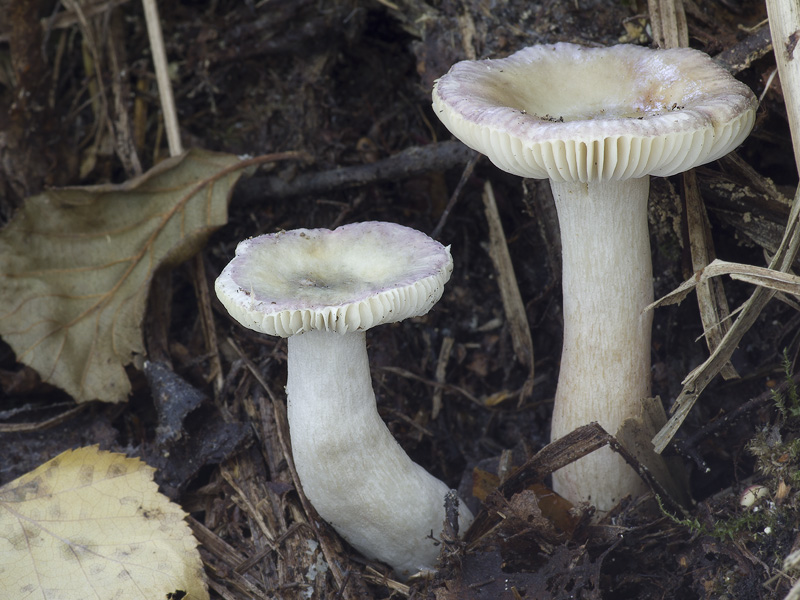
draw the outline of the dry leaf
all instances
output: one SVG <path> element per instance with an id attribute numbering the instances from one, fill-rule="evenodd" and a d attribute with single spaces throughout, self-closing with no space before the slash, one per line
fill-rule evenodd
<path id="1" fill-rule="evenodd" d="M 534 482 L 521 491 L 530 491 L 534 493 L 537 499 L 538 507 L 544 517 L 551 521 L 564 532 L 572 533 L 577 526 L 578 518 L 571 513 L 573 505 L 543 484 Z M 500 484 L 500 480 L 498 476 L 475 466 L 473 470 L 473 483 L 472 492 L 473 496 L 484 502 L 490 493 L 494 492 Z"/>
<path id="2" fill-rule="evenodd" d="M 37 370 L 42 379 L 65 390 L 78 402 L 96 399 L 111 402 L 125 401 L 131 388 L 123 367 L 143 350 L 141 327 L 149 286 L 155 270 L 163 264 L 175 264 L 200 249 L 210 233 L 227 222 L 227 199 L 241 172 L 230 167 L 240 162 L 236 156 L 194 150 L 159 164 L 143 176 L 123 184 L 51 190 L 29 199 L 0 234 L 0 334 L 16 353 L 18 360 Z"/>
<path id="3" fill-rule="evenodd" d="M 66 452 L 0 489 L 0 597 L 33 600 L 104 600 L 108 599 L 147 600 L 181 597 L 190 600 L 207 600 L 208 596 L 199 553 L 182 510 L 157 491 L 152 468 L 139 460 L 89 447 Z"/>

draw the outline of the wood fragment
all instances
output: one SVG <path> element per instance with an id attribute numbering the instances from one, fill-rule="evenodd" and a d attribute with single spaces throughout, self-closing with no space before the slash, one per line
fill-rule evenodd
<path id="1" fill-rule="evenodd" d="M 683 514 L 684 509 L 662 486 L 646 467 L 639 462 L 615 437 L 611 435 L 595 422 L 577 428 L 568 434 L 545 446 L 529 459 L 497 488 L 498 492 L 507 499 L 536 483 L 540 483 L 553 472 L 603 447 L 608 446 L 617 453 L 637 472 L 663 503 L 678 514 Z M 498 525 L 485 508 L 478 513 L 473 523 L 464 535 L 465 542 L 473 545 Z"/>
<path id="2" fill-rule="evenodd" d="M 713 59 L 731 73 L 735 75 L 745 70 L 751 66 L 753 62 L 765 56 L 772 51 L 772 42 L 769 27 L 765 25 L 758 28 L 746 38 L 737 44 L 714 56 Z"/>
<path id="3" fill-rule="evenodd" d="M 240 500 L 243 508 L 249 516 L 258 526 L 263 536 L 267 541 L 273 551 L 278 552 L 278 548 L 274 544 L 276 537 L 275 532 L 270 530 L 260 512 L 257 508 L 249 494 L 241 487 L 234 476 L 227 467 L 222 466 L 220 470 L 222 477 L 231 487 Z"/>
<path id="4" fill-rule="evenodd" d="M 445 336 L 442 342 L 435 371 L 435 378 L 438 383 L 443 384 L 446 378 L 446 370 L 455 340 L 450 336 Z M 442 408 L 442 401 L 444 386 L 437 386 L 434 391 L 432 405 L 431 418 L 436 419 Z"/>
<path id="5" fill-rule="evenodd" d="M 476 152 L 467 162 L 463 170 L 459 181 L 451 195 L 445 208 L 442 213 L 436 226 L 429 236 L 434 239 L 438 239 L 441 232 L 448 219 L 449 215 L 461 194 L 462 189 L 472 174 L 476 165 L 480 159 L 482 155 Z"/>
<path id="6" fill-rule="evenodd" d="M 660 48 L 669 48 L 688 47 L 689 43 L 686 18 L 682 0 L 648 0 L 648 8 L 652 31 L 653 43 Z"/>
<path id="7" fill-rule="evenodd" d="M 497 473 L 499 484 L 503 484 L 511 473 L 513 461 L 513 452 L 505 448 L 501 453 L 498 464 Z"/>
<path id="8" fill-rule="evenodd" d="M 683 174 L 685 203 L 688 232 L 693 271 L 697 272 L 706 267 L 715 257 L 715 253 L 709 220 L 697 184 L 696 173 L 692 170 Z M 717 348 L 730 325 L 729 319 L 730 311 L 721 280 L 711 279 L 698 284 L 696 289 L 698 305 L 708 349 L 711 353 Z M 727 360 L 720 373 L 727 380 L 740 377 L 731 363 Z"/>
<path id="9" fill-rule="evenodd" d="M 489 253 L 496 271 L 504 311 L 509 324 L 513 347 L 516 358 L 524 366 L 528 368 L 528 376 L 520 392 L 519 403 L 532 392 L 535 372 L 533 343 L 524 303 L 521 296 L 517 282 L 491 183 L 487 181 L 484 186 L 483 200 L 489 229 Z"/>
<path id="10" fill-rule="evenodd" d="M 183 149 L 172 87 L 169 77 L 167 60 L 156 0 L 143 0 L 144 11 L 150 45 L 158 86 L 163 117 L 168 141 L 170 156 L 176 156 L 182 153 Z"/>
<path id="11" fill-rule="evenodd" d="M 222 366 L 218 349 L 218 345 L 212 309 L 208 278 L 207 279 L 204 256 L 201 251 L 193 257 L 191 264 L 191 274 L 198 306 L 199 318 L 205 344 L 205 348 L 210 357 L 210 372 L 207 377 L 213 382 L 213 389 L 217 395 L 221 391 L 223 382 L 222 371 Z"/>
<path id="12" fill-rule="evenodd" d="M 70 419 L 79 413 L 90 404 L 87 403 L 81 403 L 51 418 L 38 422 L 16 423 L 0 423 L 0 433 L 29 433 L 39 431 L 43 431 L 58 425 Z"/>
<path id="13" fill-rule="evenodd" d="M 384 586 L 405 597 L 410 597 L 410 587 L 403 583 L 394 580 L 381 573 L 371 566 L 367 566 L 364 573 L 364 579 L 374 584 Z"/>
<path id="14" fill-rule="evenodd" d="M 367 164 L 302 174 L 289 182 L 277 176 L 265 177 L 254 177 L 240 180 L 235 189 L 234 194 L 236 201 L 261 201 L 265 198 L 285 199 L 303 195 L 312 195 L 389 181 L 396 181 L 410 178 L 431 171 L 444 170 L 467 163 L 476 153 L 458 141 L 447 141 L 421 146 L 408 148 L 382 160 Z"/>

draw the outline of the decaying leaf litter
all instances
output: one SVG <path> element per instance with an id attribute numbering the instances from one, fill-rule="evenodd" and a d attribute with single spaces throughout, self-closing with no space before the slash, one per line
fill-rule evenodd
<path id="1" fill-rule="evenodd" d="M 79 404 L 23 367 L 6 347 L 2 365 L 3 485 L 69 448 L 92 445 L 140 456 L 155 468 L 161 490 L 188 511 L 215 598 L 368 597 L 705 598 L 784 598 L 794 578 L 782 562 L 795 547 L 797 398 L 791 383 L 798 343 L 791 273 L 779 278 L 780 293 L 759 312 L 730 361 L 741 379 L 713 378 L 676 437 L 697 504 L 687 512 L 643 498 L 621 508 L 611 525 L 596 527 L 556 507 L 530 500 L 542 475 L 532 467 L 512 473 L 545 445 L 560 350 L 558 235 L 544 186 L 507 177 L 480 159 L 453 197 L 471 154 L 452 144 L 429 110 L 430 85 L 457 59 L 504 55 L 529 43 L 563 41 L 608 45 L 621 39 L 642 43 L 665 33 L 647 18 L 668 13 L 675 3 L 508 3 L 491 8 L 478 4 L 265 2 L 161 5 L 161 20 L 184 147 L 255 156 L 294 150 L 310 158 L 266 163 L 255 175 L 243 177 L 231 193 L 227 225 L 211 235 L 196 258 L 148 274 L 150 292 L 141 331 L 145 353 L 137 352 L 125 372 L 132 388 L 128 404 Z M 441 221 L 438 239 L 451 245 L 457 269 L 438 308 L 423 319 L 373 332 L 369 345 L 381 413 L 412 458 L 455 487 L 464 473 L 478 475 L 473 492 L 485 501 L 484 530 L 445 548 L 446 566 L 434 581 L 401 584 L 384 579 L 385 571 L 350 552 L 295 491 L 282 396 L 286 345 L 237 328 L 219 309 L 208 287 L 244 236 L 300 227 L 325 227 L 371 219 L 393 221 L 431 233 Z M 68 3 L 54 12 L 48 3 L 13 1 L 0 35 L 11 68 L 2 71 L 1 213 L 7 221 L 28 197 L 51 185 L 124 183 L 169 156 L 142 9 L 137 3 Z M 708 210 L 714 254 L 751 283 L 722 280 L 732 314 L 753 293 L 752 267 L 766 267 L 780 246 L 797 183 L 784 100 L 790 90 L 777 84 L 761 3 L 707 6 L 684 2 L 689 42 L 722 60 L 763 99 L 756 129 L 737 155 L 697 170 L 697 188 Z M 682 390 L 681 380 L 709 356 L 692 294 L 680 306 L 655 309 L 653 389 L 670 405 Z M 650 210 L 657 297 L 665 296 L 693 274 L 683 181 L 654 180 Z M 519 314 L 505 310 L 498 281 L 507 286 L 508 272 L 497 274 L 483 205 L 485 183 L 490 181 L 531 335 L 536 368 L 519 358 Z M 738 495 L 755 482 L 769 487 L 770 497 L 756 511 L 739 508 Z M 598 440 L 584 432 L 568 451 L 588 451 Z M 185 407 L 168 415 L 163 397 L 177 398 Z"/>

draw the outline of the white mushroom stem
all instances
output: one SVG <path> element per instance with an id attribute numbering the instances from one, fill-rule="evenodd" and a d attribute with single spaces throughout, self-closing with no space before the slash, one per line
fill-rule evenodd
<path id="1" fill-rule="evenodd" d="M 399 574 L 407 576 L 420 570 L 433 568 L 440 549 L 431 536 L 438 539 L 445 519 L 444 498 L 450 488 L 410 459 L 393 437 L 378 414 L 371 380 L 364 332 L 342 334 L 322 331 L 311 331 L 290 337 L 288 341 L 288 415 L 294 461 L 305 493 L 322 518 L 331 524 L 348 542 L 365 555 L 389 563 Z M 460 508 L 460 526 L 464 531 L 473 517 L 463 504 Z"/>
<path id="2" fill-rule="evenodd" d="M 650 396 L 650 343 L 652 312 L 643 310 L 653 301 L 652 271 L 647 216 L 649 176 L 638 179 L 597 183 L 551 182 L 560 224 L 563 262 L 564 341 L 550 437 L 555 440 L 580 426 L 596 421 L 613 435 L 625 419 L 639 416 L 642 399 Z M 556 472 L 553 477 L 555 491 L 573 502 L 589 501 L 600 511 L 607 511 L 626 495 L 637 495 L 646 489 L 637 474 L 613 450 L 603 448 Z"/>

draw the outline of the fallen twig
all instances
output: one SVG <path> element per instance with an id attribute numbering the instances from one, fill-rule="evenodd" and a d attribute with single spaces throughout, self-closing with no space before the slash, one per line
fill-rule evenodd
<path id="1" fill-rule="evenodd" d="M 430 235 L 433 239 L 438 239 L 441 232 L 448 219 L 449 215 L 461 194 L 462 189 L 472 174 L 476 165 L 482 156 L 480 153 L 475 152 L 468 161 L 463 170 L 459 181 L 452 193 L 448 202 L 440 217 L 439 221 Z"/>
<path id="2" fill-rule="evenodd" d="M 759 27 L 747 37 L 737 44 L 714 56 L 714 60 L 734 75 L 750 67 L 753 62 L 763 57 L 772 50 L 772 43 L 769 27 L 764 25 Z"/>
<path id="3" fill-rule="evenodd" d="M 700 271 L 711 263 L 715 257 L 715 251 L 711 235 L 711 229 L 706 209 L 699 191 L 695 170 L 683 174 L 687 226 L 693 270 Z M 729 326 L 730 311 L 721 281 L 717 279 L 712 279 L 698 283 L 696 289 L 698 305 L 708 349 L 711 353 L 717 348 Z M 734 379 L 740 377 L 731 363 L 727 361 L 720 372 L 724 379 Z"/>
<path id="4" fill-rule="evenodd" d="M 261 200 L 266 197 L 280 199 L 332 191 L 409 178 L 426 172 L 443 170 L 467 163 L 475 153 L 460 142 L 448 141 L 424 146 L 408 148 L 383 160 L 368 164 L 334 169 L 326 171 L 301 174 L 289 182 L 277 176 L 263 177 L 254 177 L 240 181 L 234 192 L 236 201 Z"/>
<path id="5" fill-rule="evenodd" d="M 486 217 L 489 227 L 489 253 L 495 268 L 502 303 L 511 334 L 513 350 L 518 361 L 528 369 L 528 376 L 519 396 L 518 408 L 524 399 L 532 393 L 535 372 L 534 365 L 534 351 L 531 334 L 524 303 L 521 296 L 496 203 L 491 183 L 486 181 L 483 198 Z"/>

